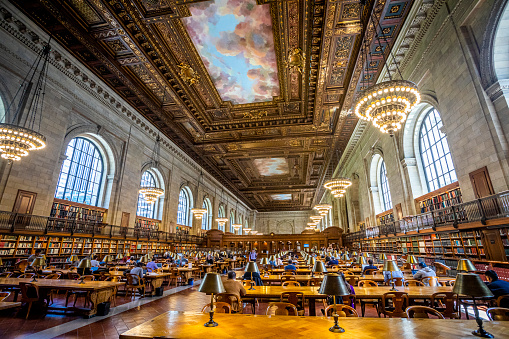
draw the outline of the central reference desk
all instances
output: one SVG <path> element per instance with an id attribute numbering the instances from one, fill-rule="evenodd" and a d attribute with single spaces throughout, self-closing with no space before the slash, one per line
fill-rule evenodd
<path id="1" fill-rule="evenodd" d="M 459 338 L 477 338 L 470 333 L 478 327 L 475 320 L 404 319 L 398 318 L 339 318 L 339 325 L 347 331 L 342 334 L 333 333 L 328 330 L 333 324 L 333 318 L 315 317 L 246 315 L 215 314 L 214 319 L 219 325 L 215 327 L 206 327 L 202 326 L 210 319 L 208 314 L 185 312 L 169 311 L 122 334 L 119 339 L 156 338 L 260 338 L 326 338 L 345 339 L 349 338 L 364 339 L 387 338 L 409 339 L 420 338 L 444 339 Z M 491 322 L 485 321 L 483 327 L 497 338 L 509 338 L 509 322 Z"/>

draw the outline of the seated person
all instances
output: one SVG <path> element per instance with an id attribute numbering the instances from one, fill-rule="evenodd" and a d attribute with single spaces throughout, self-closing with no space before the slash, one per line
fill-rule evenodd
<path id="1" fill-rule="evenodd" d="M 502 295 L 509 295 L 509 281 L 499 280 L 498 276 L 496 272 L 492 270 L 488 270 L 484 273 L 488 281 L 487 285 L 493 294 L 495 299 Z M 509 308 L 509 298 L 504 298 L 506 299 L 502 299 L 500 307 Z"/>
<path id="2" fill-rule="evenodd" d="M 284 263 L 283 262 L 281 258 L 279 257 L 278 256 L 275 260 L 276 267 L 277 266 L 283 266 Z"/>
<path id="3" fill-rule="evenodd" d="M 97 256 L 93 256 L 91 260 L 91 266 L 94 267 L 99 267 L 100 265 L 99 261 L 97 260 Z"/>
<path id="4" fill-rule="evenodd" d="M 290 270 L 296 270 L 296 266 L 294 266 L 292 260 L 290 260 L 292 259 L 288 260 L 288 265 L 284 267 L 284 269 L 285 271 Z"/>
<path id="5" fill-rule="evenodd" d="M 420 280 L 426 277 L 432 277 L 436 276 L 436 272 L 434 271 L 423 262 L 419 262 L 418 266 L 419 266 L 420 269 L 413 275 L 413 278 L 417 280 Z"/>
<path id="6" fill-rule="evenodd" d="M 29 256 L 27 260 L 29 266 L 32 262 L 38 257 L 42 255 L 41 252 L 42 250 L 39 248 L 38 247 L 35 251 L 35 253 Z"/>
<path id="7" fill-rule="evenodd" d="M 214 260 L 210 254 L 207 255 L 206 263 L 210 265 L 214 264 Z"/>
<path id="8" fill-rule="evenodd" d="M 367 269 L 373 269 L 378 270 L 378 268 L 373 264 L 373 260 L 372 259 L 368 259 L 368 265 L 365 266 L 363 270 L 363 275 Z"/>
<path id="9" fill-rule="evenodd" d="M 234 271 L 229 271 L 227 275 L 228 279 L 222 282 L 227 294 L 228 293 L 234 294 L 238 296 L 239 296 L 239 301 L 238 305 L 237 303 L 232 304 L 232 311 L 239 312 L 237 311 L 242 311 L 243 307 L 241 300 L 241 297 L 246 295 L 246 291 L 243 286 L 241 282 L 237 281 L 236 280 L 236 272 Z"/>
<path id="10" fill-rule="evenodd" d="M 391 283 L 391 272 L 389 271 L 383 271 L 384 278 L 384 282 L 387 283 Z M 404 278 L 403 273 L 402 271 L 396 271 L 392 272 L 392 278 Z"/>
<path id="11" fill-rule="evenodd" d="M 263 281 L 262 281 L 259 273 L 257 272 L 245 272 L 243 276 L 243 280 L 250 280 L 254 281 L 256 286 L 263 286 Z"/>
<path id="12" fill-rule="evenodd" d="M 147 263 L 146 267 L 148 272 L 152 272 L 157 269 L 158 269 L 158 265 L 155 263 L 153 259 L 151 261 Z"/>
<path id="13" fill-rule="evenodd" d="M 133 284 L 135 285 L 139 285 L 143 276 L 144 272 L 143 271 L 143 263 L 139 262 L 136 265 L 129 273 L 133 275 Z M 142 288 L 138 288 L 139 293 L 142 294 L 143 290 Z M 144 297 L 143 295 L 140 297 Z"/>
<path id="14" fill-rule="evenodd" d="M 339 261 L 333 257 L 331 257 L 328 263 L 328 266 L 339 265 Z"/>
<path id="15" fill-rule="evenodd" d="M 273 266 L 271 267 L 276 267 L 277 265 L 276 266 L 276 261 L 274 258 L 273 260 L 269 260 L 269 265 Z"/>
<path id="16" fill-rule="evenodd" d="M 181 256 L 176 262 L 177 266 L 182 267 L 188 264 L 188 260 L 185 256 L 183 257 Z"/>

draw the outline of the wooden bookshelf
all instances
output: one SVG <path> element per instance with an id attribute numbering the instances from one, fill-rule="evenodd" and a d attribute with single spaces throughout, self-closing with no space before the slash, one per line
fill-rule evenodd
<path id="1" fill-rule="evenodd" d="M 161 222 L 161 220 L 146 218 L 138 216 L 136 218 L 135 224 L 135 228 L 149 229 L 152 230 L 159 230 Z"/>
<path id="2" fill-rule="evenodd" d="M 82 204 L 60 199 L 54 199 L 54 200 L 50 214 L 50 218 L 66 219 L 70 220 L 85 221 L 93 223 L 103 223 L 107 209 L 99 207 Z"/>
<path id="3" fill-rule="evenodd" d="M 379 225 L 381 225 L 395 221 L 394 220 L 393 209 L 391 209 L 384 212 L 377 215 L 376 214 L 376 219 Z"/>
<path id="4" fill-rule="evenodd" d="M 422 213 L 430 212 L 439 209 L 462 203 L 462 199 L 461 190 L 458 182 L 455 182 L 427 194 L 419 197 L 415 199 L 416 206 L 416 210 Z"/>

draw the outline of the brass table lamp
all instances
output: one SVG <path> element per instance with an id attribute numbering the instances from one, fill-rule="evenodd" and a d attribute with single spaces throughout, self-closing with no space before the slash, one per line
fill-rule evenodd
<path id="1" fill-rule="evenodd" d="M 85 270 L 86 268 L 90 268 L 92 267 L 91 262 L 91 260 L 87 258 L 85 258 L 81 260 L 78 266 L 78 268 L 81 268 Z M 83 274 L 79 283 L 80 284 L 84 284 L 84 275 L 86 274 Z"/>
<path id="2" fill-rule="evenodd" d="M 142 263 L 148 263 L 148 259 L 146 255 L 144 256 L 142 256 L 139 261 Z"/>
<path id="3" fill-rule="evenodd" d="M 392 289 L 391 287 L 390 291 L 397 291 L 393 279 L 393 273 L 391 272 L 396 272 L 400 271 L 399 267 L 397 265 L 396 261 L 392 260 L 387 260 L 384 262 L 383 271 L 389 271 L 391 275 L 391 279 Z"/>
<path id="4" fill-rule="evenodd" d="M 206 327 L 215 327 L 219 324 L 213 320 L 214 308 L 214 294 L 225 293 L 226 291 L 223 285 L 220 275 L 217 273 L 206 273 L 206 274 L 200 286 L 198 291 L 204 293 L 209 294 L 210 292 L 211 296 L 210 316 L 210 320 L 203 325 Z"/>
<path id="5" fill-rule="evenodd" d="M 265 257 L 261 259 L 260 264 L 264 266 L 264 275 L 268 275 L 267 265 L 269 265 L 269 260 Z"/>
<path id="6" fill-rule="evenodd" d="M 252 277 L 254 272 L 260 273 L 257 265 L 256 262 L 252 261 L 250 261 L 249 263 L 248 261 L 246 268 L 246 272 L 250 272 L 251 278 L 251 285 L 249 289 L 249 290 L 253 290 L 255 289 L 253 286 L 253 279 Z"/>
<path id="7" fill-rule="evenodd" d="M 336 296 L 343 296 L 350 295 L 351 293 L 350 289 L 347 285 L 342 276 L 334 273 L 330 273 L 325 276 L 323 281 L 318 292 L 322 294 L 331 295 L 333 296 L 334 304 L 334 315 L 333 313 L 334 320 L 334 326 L 328 330 L 335 333 L 342 333 L 346 331 L 338 325 L 338 320 L 339 316 L 336 309 Z"/>
<path id="8" fill-rule="evenodd" d="M 79 261 L 79 259 L 77 255 L 74 254 L 69 257 L 69 262 L 73 263 L 74 262 Z"/>
<path id="9" fill-rule="evenodd" d="M 476 267 L 473 264 L 469 259 L 460 259 L 458 262 L 457 267 L 457 271 L 460 272 L 473 272 L 477 271 Z"/>
<path id="10" fill-rule="evenodd" d="M 387 260 L 387 255 L 384 253 L 380 254 L 380 255 L 378 260 L 383 262 L 383 261 Z"/>
<path id="11" fill-rule="evenodd" d="M 362 265 L 366 265 L 367 263 L 366 258 L 362 256 L 359 256 L 357 259 L 357 263 Z"/>
<path id="12" fill-rule="evenodd" d="M 108 263 L 113 261 L 114 260 L 112 256 L 110 255 L 105 255 L 102 261 L 105 263 Z"/>
<path id="13" fill-rule="evenodd" d="M 117 260 L 118 261 L 123 259 L 123 258 L 122 254 L 118 253 L 115 258 L 115 260 Z"/>
<path id="14" fill-rule="evenodd" d="M 35 269 L 35 273 L 31 282 L 36 282 L 37 270 L 36 268 L 39 267 L 41 267 L 45 265 L 45 261 L 43 257 L 37 257 L 32 261 L 31 266 Z"/>
<path id="15" fill-rule="evenodd" d="M 324 263 L 325 262 L 319 261 L 315 261 L 315 262 L 312 269 L 312 277 L 314 277 L 314 273 L 326 273 L 327 271 L 326 267 Z"/>
<path id="16" fill-rule="evenodd" d="M 474 335 L 485 338 L 494 338 L 494 336 L 483 329 L 482 320 L 479 316 L 478 308 L 475 302 L 475 297 L 493 297 L 493 294 L 487 286 L 481 279 L 478 274 L 468 273 L 458 273 L 456 277 L 456 281 L 453 288 L 452 292 L 458 295 L 464 295 L 471 296 L 473 301 L 473 305 L 476 321 L 478 325 L 478 329 L 472 332 Z"/>

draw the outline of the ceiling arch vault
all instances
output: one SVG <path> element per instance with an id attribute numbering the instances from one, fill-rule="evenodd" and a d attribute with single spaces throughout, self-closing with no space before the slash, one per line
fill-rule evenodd
<path id="1" fill-rule="evenodd" d="M 262 211 L 310 209 L 323 192 L 322 183 L 331 176 L 334 165 L 331 159 L 344 149 L 358 119 L 347 113 L 361 85 L 361 75 L 373 82 L 380 73 L 383 62 L 382 53 L 388 55 L 414 0 L 367 0 L 365 6 L 350 0 L 24 0 L 10 1 L 41 27 L 53 35 L 56 40 L 188 154 L 252 208 Z M 369 69 L 364 73 L 360 51 L 363 33 L 372 51 Z M 383 39 L 381 52 L 377 47 L 373 26 L 369 21 L 371 13 L 380 22 Z"/>

